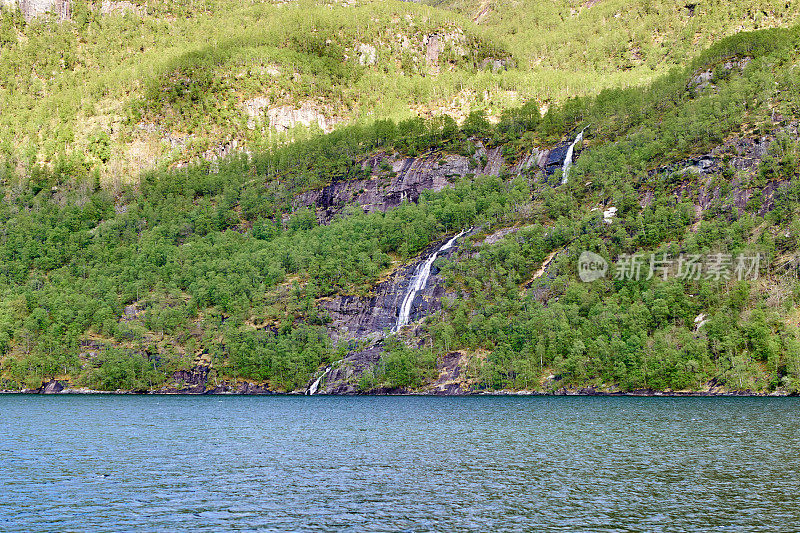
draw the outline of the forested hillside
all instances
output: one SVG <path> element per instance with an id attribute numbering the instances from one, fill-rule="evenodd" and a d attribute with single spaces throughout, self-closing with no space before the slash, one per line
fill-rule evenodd
<path id="1" fill-rule="evenodd" d="M 795 392 L 800 388 L 800 360 L 797 264 L 800 155 L 797 114 L 800 103 L 800 31 L 795 27 L 738 33 L 680 59 L 687 24 L 673 28 L 674 48 L 641 52 L 656 65 L 649 74 L 622 82 L 613 55 L 600 46 L 584 56 L 569 46 L 542 67 L 581 76 L 600 71 L 593 88 L 539 95 L 512 105 L 469 103 L 463 116 L 408 117 L 408 96 L 417 80 L 435 90 L 455 80 L 531 80 L 542 72 L 515 38 L 526 39 L 496 3 L 448 3 L 437 8 L 409 3 L 238 4 L 225 16 L 217 4 L 161 3 L 106 19 L 87 4 L 64 25 L 4 15 L 1 59 L 4 132 L 0 216 L 0 389 L 83 387 L 100 390 L 255 392 L 280 391 L 457 393 L 508 389 L 542 391 L 642 391 L 657 390 Z M 322 86 L 363 120 L 339 125 L 329 134 L 306 132 L 285 144 L 230 115 L 243 98 L 272 90 L 318 98 Z M 419 36 L 446 26 L 464 37 L 463 47 L 437 75 L 343 59 L 353 45 L 386 31 L 395 16 L 424 26 Z M 204 140 L 228 138 L 237 119 L 244 141 L 212 160 L 184 155 L 110 183 L 105 179 L 115 157 L 133 148 L 148 124 Z M 414 304 L 411 324 L 394 331 L 400 303 L 427 259 L 458 233 L 463 235 L 433 262 L 431 280 Z M 700 42 L 737 30 L 732 21 L 752 17 L 745 7 L 714 19 L 714 3 L 693 8 L 710 29 Z M 590 15 L 615 19 L 611 0 L 561 10 L 558 25 Z M 659 24 L 652 11 L 628 9 L 625 26 L 643 35 Z M 610 265 L 606 277 L 586 282 L 580 269 L 583 251 Z M 204 28 L 225 23 L 244 40 L 223 45 L 202 38 Z M 784 23 L 794 15 L 786 8 L 756 19 L 759 24 Z M 507 12 L 541 21 L 546 14 L 513 2 Z M 59 60 L 34 53 L 34 40 L 62 50 Z M 164 44 L 173 36 L 206 48 L 176 51 Z M 402 111 L 379 120 L 384 96 Z M 55 77 L 24 76 L 24 60 Z M 106 56 L 102 80 L 86 61 Z M 705 258 L 702 270 L 680 271 L 690 258 Z M 101 109 L 112 101 L 123 118 L 111 120 Z M 340 48 L 323 27 L 352 39 Z M 742 277 L 737 260 L 758 257 Z M 412 81 L 376 91 L 390 78 Z M 486 60 L 516 66 L 484 70 Z M 298 78 L 284 69 L 308 66 Z M 237 16 L 257 17 L 243 27 Z"/>

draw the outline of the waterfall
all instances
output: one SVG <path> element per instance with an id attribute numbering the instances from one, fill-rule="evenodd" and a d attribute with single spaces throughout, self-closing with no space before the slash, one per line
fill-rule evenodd
<path id="1" fill-rule="evenodd" d="M 581 130 L 573 142 L 569 147 L 566 154 L 563 165 L 562 170 L 562 185 L 567 183 L 569 171 L 573 163 L 573 159 L 574 151 L 575 146 L 583 140 L 583 132 L 585 131 L 585 127 L 584 130 Z"/>
<path id="2" fill-rule="evenodd" d="M 322 375 L 317 378 L 309 388 L 307 394 L 310 395 L 314 395 L 318 391 L 320 383 L 321 383 L 322 379 L 326 377 L 331 370 L 331 367 L 327 367 Z"/>
<path id="3" fill-rule="evenodd" d="M 412 305 L 418 293 L 425 288 L 431 273 L 431 268 L 439 254 L 452 248 L 455 244 L 458 238 L 465 234 L 465 230 L 450 239 L 427 259 L 419 265 L 415 274 L 409 286 L 400 308 L 396 324 L 392 332 L 397 332 L 402 327 L 409 323 L 412 309 Z"/>

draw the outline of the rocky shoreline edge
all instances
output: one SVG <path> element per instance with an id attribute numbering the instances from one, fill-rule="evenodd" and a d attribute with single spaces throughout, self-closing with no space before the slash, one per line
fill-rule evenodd
<path id="1" fill-rule="evenodd" d="M 364 393 L 318 394 L 314 396 L 452 396 L 456 397 L 475 396 L 601 396 L 650 397 L 796 397 L 799 393 L 782 390 L 762 392 L 747 389 L 738 391 L 710 390 L 684 390 L 680 391 L 645 389 L 638 389 L 630 391 L 611 391 L 598 389 L 593 386 L 573 389 L 562 388 L 554 391 L 514 391 L 510 390 L 488 391 L 462 391 L 451 393 L 438 390 L 421 392 L 402 389 L 379 389 Z M 0 394 L 7 395 L 19 394 L 92 395 L 211 396 L 298 396 L 307 395 L 307 391 L 303 390 L 288 392 L 275 392 L 259 386 L 246 386 L 237 391 L 213 389 L 205 390 L 190 389 L 186 390 L 167 389 L 143 391 L 129 390 L 103 391 L 84 388 L 69 388 L 56 381 L 52 381 L 37 389 L 0 390 Z"/>

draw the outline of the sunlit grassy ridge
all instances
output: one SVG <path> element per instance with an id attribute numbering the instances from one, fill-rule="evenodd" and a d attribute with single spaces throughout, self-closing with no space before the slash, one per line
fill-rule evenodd
<path id="1" fill-rule="evenodd" d="M 408 103 L 424 103 L 437 92 L 436 85 L 464 84 L 484 57 L 508 55 L 477 34 L 462 31 L 455 15 L 401 2 L 368 2 L 353 6 L 313 2 L 279 3 L 208 1 L 177 17 L 159 10 L 150 14 L 100 17 L 95 10 L 76 7 L 72 23 L 60 25 L 36 21 L 25 26 L 20 17 L 3 16 L 4 44 L 0 58 L 0 101 L 2 105 L 2 151 L 27 163 L 33 160 L 49 161 L 77 150 L 96 160 L 121 160 L 149 167 L 158 161 L 188 158 L 214 143 L 236 138 L 253 145 L 262 141 L 267 127 L 247 129 L 246 100 L 260 96 L 271 106 L 308 104 L 331 119 L 345 120 L 376 115 L 409 114 Z M 436 33 L 452 35 L 453 45 L 442 50 L 436 83 L 425 57 L 424 36 Z M 359 45 L 373 46 L 375 59 L 360 61 Z M 101 154 L 106 143 L 113 147 L 109 155 Z M 461 78 L 449 79 L 451 71 Z"/>
<path id="2" fill-rule="evenodd" d="M 492 115 L 532 97 L 540 106 L 559 102 L 571 96 L 595 94 L 604 88 L 639 85 L 692 56 L 712 41 L 740 30 L 788 24 L 797 18 L 797 2 L 701 2 L 691 9 L 682 2 L 605 0 L 597 2 L 512 2 L 444 1 L 432 6 L 412 2 L 361 0 L 346 2 L 301 0 L 292 2 L 209 0 L 140 2 L 138 12 L 100 16 L 99 3 L 73 2 L 73 21 L 61 25 L 41 20 L 25 24 L 21 17 L 5 12 L 0 25 L 0 148 L 3 157 L 25 167 L 34 162 L 52 162 L 62 157 L 99 171 L 101 175 L 125 181 L 135 179 L 141 169 L 188 160 L 235 139 L 239 147 L 260 148 L 275 140 L 274 130 L 261 115 L 277 107 L 312 110 L 312 123 L 321 115 L 326 126 L 375 118 L 447 113 L 460 119 L 475 107 L 485 109 Z M 432 55 L 429 44 L 435 34 L 442 49 Z"/>
<path id="3" fill-rule="evenodd" d="M 774 1 L 740 0 L 729 2 L 716 0 L 694 1 L 649 0 L 645 1 L 603 0 L 508 1 L 482 0 L 430 0 L 428 4 L 460 13 L 505 37 L 513 54 L 532 68 L 536 66 L 571 69 L 586 67 L 605 69 L 609 67 L 632 68 L 643 65 L 655 69 L 664 62 L 680 64 L 716 40 L 736 32 L 784 25 L 796 19 L 800 4 L 795 1 Z"/>

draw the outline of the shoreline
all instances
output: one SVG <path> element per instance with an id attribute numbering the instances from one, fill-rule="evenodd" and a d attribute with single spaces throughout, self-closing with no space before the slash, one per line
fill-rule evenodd
<path id="1" fill-rule="evenodd" d="M 648 390 L 626 391 L 600 391 L 581 389 L 578 390 L 560 390 L 551 392 L 533 391 L 474 391 L 456 394 L 446 394 L 431 392 L 393 392 L 338 394 L 316 394 L 312 396 L 341 397 L 471 397 L 489 396 L 500 397 L 514 396 L 519 397 L 561 397 L 565 396 L 578 397 L 672 397 L 762 397 L 766 398 L 785 397 L 798 397 L 798 393 L 785 391 L 759 392 L 749 390 L 739 391 L 668 391 Z M 60 391 L 48 391 L 36 389 L 26 389 L 22 390 L 0 390 L 0 395 L 37 395 L 70 396 L 96 395 L 111 396 L 285 396 L 289 397 L 310 396 L 303 391 L 289 392 L 219 392 L 209 391 L 205 392 L 145 391 L 129 391 L 125 390 L 107 391 L 84 389 L 64 389 Z"/>

